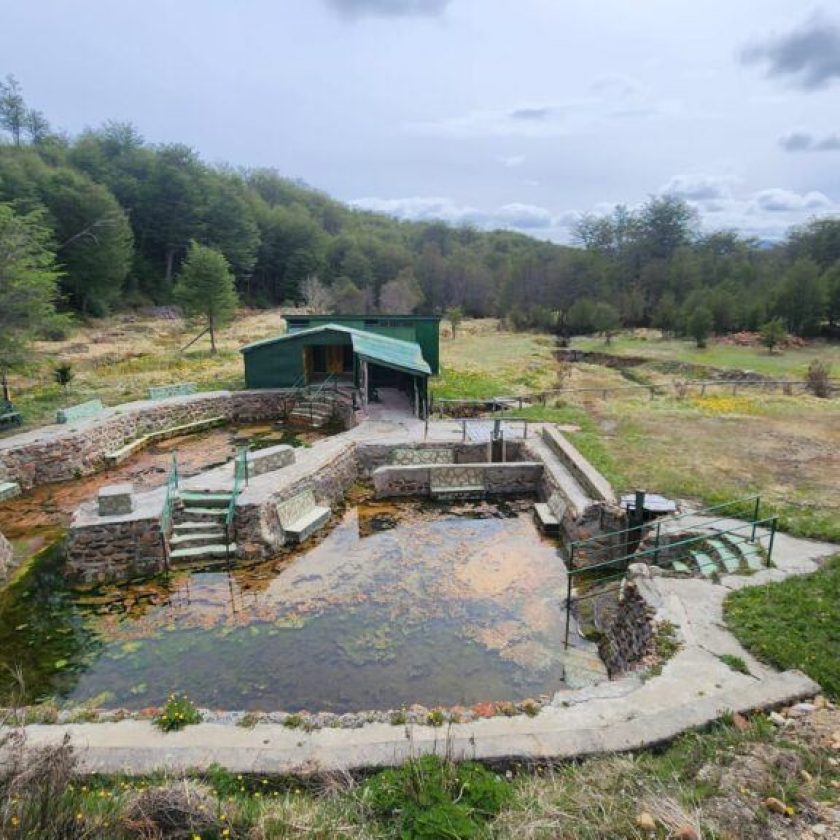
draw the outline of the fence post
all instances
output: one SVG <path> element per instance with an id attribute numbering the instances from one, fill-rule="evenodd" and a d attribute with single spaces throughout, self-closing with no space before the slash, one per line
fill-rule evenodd
<path id="1" fill-rule="evenodd" d="M 565 635 L 564 648 L 568 650 L 569 642 L 571 609 L 572 591 L 572 580 L 571 575 L 568 575 L 567 580 L 566 616 L 565 625 Z"/>
<path id="2" fill-rule="evenodd" d="M 464 442 L 466 438 L 466 419 L 462 419 L 462 442 Z"/>
<path id="3" fill-rule="evenodd" d="M 570 545 L 569 560 L 569 570 L 574 569 L 574 560 L 575 546 L 574 542 Z"/>
<path id="4" fill-rule="evenodd" d="M 760 496 L 757 496 L 755 502 L 753 516 L 751 542 L 754 542 L 756 537 L 756 524 L 759 518 Z"/>
<path id="5" fill-rule="evenodd" d="M 661 525 L 661 521 L 657 521 L 657 525 L 655 539 L 655 549 L 653 557 L 654 559 L 654 565 L 659 565 L 659 549 L 660 541 Z"/>
<path id="6" fill-rule="evenodd" d="M 524 438 L 527 439 L 528 435 L 528 420 L 524 420 Z"/>
<path id="7" fill-rule="evenodd" d="M 773 517 L 771 521 L 771 525 L 770 538 L 768 546 L 767 559 L 766 565 L 769 567 L 772 556 L 773 549 L 778 517 Z"/>

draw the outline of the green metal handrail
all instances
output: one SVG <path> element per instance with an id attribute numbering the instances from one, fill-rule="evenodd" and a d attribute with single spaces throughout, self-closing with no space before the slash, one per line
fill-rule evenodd
<path id="1" fill-rule="evenodd" d="M 699 534 L 668 544 L 666 548 L 670 551 L 677 547 L 704 541 L 731 534 L 747 529 L 751 529 L 750 542 L 754 542 L 757 527 L 769 525 L 771 529 L 770 541 L 766 566 L 768 566 L 775 538 L 775 532 L 779 517 L 774 515 L 758 520 L 743 523 L 721 531 Z M 654 565 L 664 546 L 655 546 L 640 552 L 630 553 L 621 557 L 600 563 L 576 569 L 569 569 L 568 574 L 571 577 L 605 568 L 614 567 L 626 561 L 645 562 L 645 558 L 654 557 Z"/>
<path id="2" fill-rule="evenodd" d="M 168 544 L 167 535 L 172 526 L 174 515 L 174 504 L 180 482 L 180 477 L 177 459 L 177 453 L 173 452 L 169 471 L 166 479 L 164 500 L 159 520 L 159 524 L 165 564 L 168 570 Z"/>
<path id="3" fill-rule="evenodd" d="M 663 526 L 691 517 L 704 516 L 712 512 L 736 506 L 742 506 L 752 503 L 754 507 L 751 522 L 755 522 L 758 518 L 761 499 L 761 495 L 751 495 L 732 500 L 692 511 L 661 517 L 656 520 L 657 540 Z M 626 528 L 598 535 L 587 539 L 574 541 L 569 544 L 569 568 L 573 568 L 575 553 L 589 545 L 601 543 L 605 539 L 616 536 L 628 535 L 633 532 L 637 532 L 645 525 L 634 525 Z M 613 546 L 596 545 L 594 550 L 596 554 L 605 552 L 613 548 Z M 724 520 L 732 517 L 719 517 L 708 524 Z"/>
<path id="4" fill-rule="evenodd" d="M 640 562 L 650 565 L 653 557 L 653 565 L 658 565 L 658 559 L 664 547 L 657 545 L 653 548 L 602 563 L 575 569 L 568 569 L 567 576 L 566 617 L 565 634 L 565 647 L 568 647 L 572 606 L 572 588 L 573 578 L 594 573 L 598 583 L 607 583 L 625 578 L 626 567 L 631 562 Z M 756 531 L 758 527 L 769 526 L 770 534 L 764 566 L 769 566 L 772 558 L 776 532 L 778 525 L 778 516 L 771 516 L 763 519 L 743 523 L 737 526 L 721 531 L 700 534 L 671 543 L 666 547 L 669 552 L 676 548 L 683 547 L 730 535 L 746 529 L 751 529 L 751 535 L 748 541 L 754 543 L 756 539 Z M 574 596 L 575 603 L 614 590 L 601 588 L 596 591 Z M 602 575 L 602 571 L 612 571 L 612 574 Z"/>
<path id="5" fill-rule="evenodd" d="M 247 445 L 239 448 L 234 460 L 234 481 L 228 506 L 225 517 L 225 535 L 227 554 L 229 560 L 229 552 L 232 528 L 235 517 L 236 500 L 241 490 L 243 479 L 247 487 L 248 481 L 248 463 L 247 459 L 249 447 Z"/>

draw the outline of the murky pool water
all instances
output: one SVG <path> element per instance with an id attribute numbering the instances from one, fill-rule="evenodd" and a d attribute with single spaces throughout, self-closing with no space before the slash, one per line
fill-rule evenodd
<path id="1" fill-rule="evenodd" d="M 449 510 L 426 504 L 379 505 L 362 503 L 349 508 L 328 535 L 309 549 L 249 568 L 176 574 L 169 580 L 81 593 L 62 590 L 54 561 L 46 556 L 30 573 L 0 595 L 0 664 L 22 666 L 30 700 L 52 694 L 79 702 L 96 697 L 98 705 L 137 708 L 160 705 L 170 691 L 183 689 L 200 705 L 227 709 L 335 711 L 388 708 L 414 703 L 450 705 L 523 698 L 556 690 L 560 686 L 565 572 L 553 542 L 541 539 L 528 513 L 486 504 Z"/>

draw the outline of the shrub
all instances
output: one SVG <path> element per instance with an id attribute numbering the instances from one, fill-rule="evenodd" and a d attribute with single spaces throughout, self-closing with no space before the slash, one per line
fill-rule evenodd
<path id="1" fill-rule="evenodd" d="M 172 693 L 169 697 L 160 715 L 154 718 L 154 724 L 164 732 L 181 730 L 188 725 L 200 723 L 202 719 L 201 714 L 186 694 Z"/>
<path id="2" fill-rule="evenodd" d="M 437 727 L 441 727 L 445 722 L 446 718 L 442 710 L 438 709 L 434 709 L 427 714 L 427 723 L 432 726 Z"/>
<path id="3" fill-rule="evenodd" d="M 830 394 L 831 387 L 830 382 L 830 366 L 822 361 L 815 359 L 809 365 L 806 375 L 806 382 L 809 389 L 816 397 L 827 398 Z"/>
<path id="4" fill-rule="evenodd" d="M 361 790 L 362 801 L 377 819 L 399 824 L 399 836 L 419 840 L 457 837 L 466 840 L 479 836 L 484 823 L 497 814 L 512 798 L 511 788 L 507 782 L 480 765 L 469 763 L 459 765 L 435 756 L 425 756 L 418 759 L 411 759 L 399 768 L 382 771 L 370 779 Z"/>
<path id="5" fill-rule="evenodd" d="M 720 661 L 726 665 L 732 670 L 746 675 L 750 675 L 749 669 L 744 659 L 738 656 L 730 654 L 723 654 L 718 657 Z"/>

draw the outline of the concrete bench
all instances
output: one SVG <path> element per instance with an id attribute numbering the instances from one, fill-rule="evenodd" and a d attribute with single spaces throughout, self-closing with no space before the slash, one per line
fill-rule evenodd
<path id="1" fill-rule="evenodd" d="M 430 493 L 433 498 L 444 499 L 480 497 L 484 495 L 484 475 L 481 468 L 472 465 L 444 466 L 429 466 L 429 475 Z"/>
<path id="2" fill-rule="evenodd" d="M 98 398 L 90 401 L 66 408 L 58 410 L 56 417 L 56 422 L 62 424 L 72 422 L 97 416 L 104 411 L 104 407 L 102 403 Z"/>
<path id="3" fill-rule="evenodd" d="M 247 458 L 248 476 L 252 477 L 278 470 L 295 463 L 295 452 L 292 446 L 282 444 L 264 449 L 249 452 Z"/>
<path id="4" fill-rule="evenodd" d="M 302 542 L 328 522 L 331 513 L 330 508 L 317 505 L 313 491 L 308 489 L 285 501 L 278 503 L 276 507 L 281 526 L 285 534 L 296 542 Z"/>
<path id="5" fill-rule="evenodd" d="M 198 433 L 223 424 L 227 422 L 227 418 L 220 415 L 165 429 L 150 433 L 127 443 L 118 449 L 106 454 L 103 459 L 109 467 L 118 465 L 136 453 L 155 442 L 181 436 Z"/>
<path id="6" fill-rule="evenodd" d="M 196 393 L 197 388 L 195 383 L 189 382 L 184 383 L 160 386 L 153 386 L 148 388 L 147 394 L 148 400 L 158 400 L 178 396 L 186 396 Z"/>
<path id="7" fill-rule="evenodd" d="M 406 466 L 423 465 L 447 465 L 456 463 L 454 450 L 446 448 L 411 448 L 403 447 L 394 449 L 391 454 L 390 463 L 394 465 Z"/>
<path id="8" fill-rule="evenodd" d="M 0 481 L 0 502 L 20 495 L 21 491 L 19 484 L 15 482 L 4 482 Z"/>
<path id="9" fill-rule="evenodd" d="M 559 492 L 554 492 L 545 503 L 536 503 L 534 506 L 534 512 L 538 523 L 541 529 L 547 533 L 558 533 L 565 513 L 568 506 L 567 502 Z"/>

